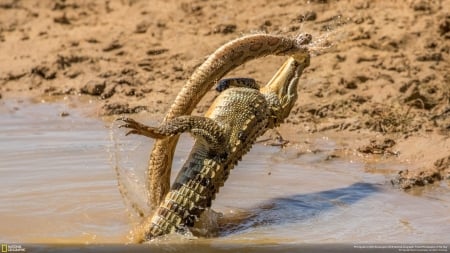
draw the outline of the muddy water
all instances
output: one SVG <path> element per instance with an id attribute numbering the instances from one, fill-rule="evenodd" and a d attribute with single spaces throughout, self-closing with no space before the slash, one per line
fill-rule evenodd
<path id="1" fill-rule="evenodd" d="M 330 156 L 336 145 L 333 141 L 317 137 L 313 141 L 317 152 L 299 152 L 295 146 L 285 149 L 257 144 L 232 173 L 213 205 L 214 210 L 224 214 L 219 222 L 224 225 L 216 231 L 219 237 L 187 240 L 180 237 L 170 237 L 157 243 L 172 243 L 182 240 L 190 244 L 221 245 L 225 248 L 247 243 L 266 245 L 317 243 L 450 243 L 450 191 L 448 185 L 431 186 L 412 193 L 407 193 L 392 188 L 389 182 L 390 175 L 366 173 L 367 165 L 360 163 Z M 79 244 L 102 243 L 126 243 L 131 226 L 137 220 L 128 202 L 122 199 L 117 186 L 116 170 L 121 173 L 120 179 L 129 191 L 129 200 L 145 209 L 144 186 L 144 169 L 151 140 L 133 136 L 127 137 L 110 123 L 91 118 L 65 104 L 28 103 L 2 100 L 0 106 L 0 242 L 17 243 L 64 243 Z M 191 137 L 182 137 L 176 154 L 174 168 L 180 168 L 192 144 Z M 405 165 L 381 164 L 390 169 Z M 61 117 L 61 112 L 68 112 L 69 116 Z M 212 224 L 217 224 L 217 220 L 212 218 Z"/>
<path id="2" fill-rule="evenodd" d="M 0 107 L 1 118 L 0 131 L 0 212 L 1 216 L 0 237 L 2 242 L 86 242 L 125 241 L 124 236 L 128 227 L 126 214 L 116 184 L 107 148 L 110 143 L 107 125 L 101 121 L 89 118 L 63 104 L 38 104 L 20 103 L 16 101 L 3 101 Z M 66 118 L 59 115 L 64 112 L 70 113 Z"/>

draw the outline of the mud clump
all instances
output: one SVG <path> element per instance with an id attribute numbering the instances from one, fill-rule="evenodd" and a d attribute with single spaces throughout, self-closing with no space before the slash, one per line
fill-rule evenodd
<path id="1" fill-rule="evenodd" d="M 373 140 L 372 139 L 368 145 L 358 148 L 358 151 L 362 153 L 369 154 L 374 154 L 393 155 L 397 155 L 397 152 L 392 151 L 391 147 L 392 148 L 396 143 L 393 139 L 388 138 L 385 139 L 381 141 Z"/>
<path id="2" fill-rule="evenodd" d="M 432 184 L 436 181 L 438 181 L 442 179 L 442 178 L 441 174 L 437 171 L 431 170 L 426 170 L 424 169 L 423 171 L 411 173 L 407 170 L 403 171 L 403 170 L 399 172 L 398 176 L 394 179 L 391 180 L 392 184 L 398 186 L 403 189 L 409 189 L 416 186 L 424 186 L 428 184 Z"/>
<path id="3" fill-rule="evenodd" d="M 119 41 L 115 40 L 114 40 L 102 49 L 103 52 L 108 52 L 122 48 L 123 46 Z"/>
<path id="4" fill-rule="evenodd" d="M 113 115 L 128 114 L 132 114 L 147 110 L 147 107 L 143 106 L 138 106 L 130 107 L 129 104 L 125 103 L 125 104 L 114 103 L 112 104 L 107 104 L 102 108 L 104 113 L 102 114 L 110 116 Z"/>
<path id="5" fill-rule="evenodd" d="M 65 13 L 63 15 L 59 17 L 55 17 L 53 21 L 56 23 L 64 25 L 70 25 L 71 23 L 71 22 L 68 17 L 67 17 Z"/>
<path id="6" fill-rule="evenodd" d="M 439 26 L 439 31 L 440 35 L 445 37 L 446 39 L 450 39 L 450 15 L 446 15 L 440 23 Z"/>
<path id="7" fill-rule="evenodd" d="M 80 93 L 95 96 L 100 96 L 104 91 L 106 86 L 105 81 L 97 81 L 94 80 L 90 81 L 80 89 Z"/>
<path id="8" fill-rule="evenodd" d="M 57 72 L 57 71 L 48 66 L 42 65 L 34 67 L 31 71 L 31 73 L 40 77 L 46 80 L 51 80 L 56 78 Z"/>
<path id="9" fill-rule="evenodd" d="M 408 170 L 403 170 L 398 173 L 397 177 L 391 180 L 392 184 L 399 187 L 403 189 L 409 189 L 416 186 L 424 186 L 430 184 L 432 184 L 437 181 L 444 179 L 450 180 L 450 156 L 436 160 L 432 168 L 423 168 L 418 171 L 411 172 Z"/>
<path id="10" fill-rule="evenodd" d="M 227 34 L 234 33 L 236 31 L 237 27 L 237 25 L 233 24 L 220 24 L 215 27 L 213 31 L 214 34 L 220 33 L 225 35 Z"/>

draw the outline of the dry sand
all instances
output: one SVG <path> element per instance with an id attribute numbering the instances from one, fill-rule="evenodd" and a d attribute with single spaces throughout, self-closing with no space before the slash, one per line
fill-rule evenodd
<path id="1" fill-rule="evenodd" d="M 313 135 L 328 136 L 335 139 L 340 147 L 332 157 L 357 158 L 369 163 L 375 161 L 393 161 L 407 164 L 409 170 L 381 172 L 391 174 L 393 184 L 405 189 L 450 178 L 450 1 L 398 1 L 394 0 L 366 1 L 313 0 L 309 1 L 281 0 L 240 1 L 184 0 L 146 1 L 140 0 L 84 1 L 66 0 L 53 1 L 0 0 L 0 99 L 23 98 L 54 100 L 82 94 L 98 101 L 101 107 L 96 116 L 100 117 L 127 113 L 148 112 L 151 118 L 161 119 L 182 86 L 193 71 L 208 55 L 225 42 L 243 35 L 258 32 L 293 35 L 305 32 L 312 34 L 315 41 L 328 46 L 317 50 L 301 80 L 299 88 L 300 97 L 287 122 L 279 131 L 291 143 L 304 143 L 304 137 Z M 278 57 L 267 57 L 242 66 L 227 76 L 253 77 L 262 84 L 266 83 L 285 59 Z M 202 114 L 217 94 L 212 90 L 204 99 L 195 113 Z"/>

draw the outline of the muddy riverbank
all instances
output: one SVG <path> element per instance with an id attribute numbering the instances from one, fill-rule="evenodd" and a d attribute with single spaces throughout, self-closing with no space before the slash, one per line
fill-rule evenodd
<path id="1" fill-rule="evenodd" d="M 293 35 L 303 32 L 311 33 L 315 41 L 320 41 L 327 47 L 317 51 L 299 86 L 300 98 L 287 122 L 280 131 L 290 145 L 305 144 L 304 136 L 319 133 L 324 136 L 336 136 L 345 141 L 333 156 L 350 158 L 355 156 L 369 163 L 373 161 L 399 161 L 408 165 L 406 169 L 392 172 L 391 182 L 398 187 L 407 189 L 449 179 L 450 166 L 450 140 L 450 14 L 448 1 L 378 1 L 374 4 L 363 1 L 310 1 L 303 4 L 286 0 L 252 2 L 243 7 L 240 1 L 217 2 L 213 1 L 102 1 L 89 2 L 67 1 L 29 1 L 11 0 L 0 3 L 0 99 L 19 98 L 31 98 L 35 100 L 58 101 L 66 97 L 85 96 L 99 104 L 93 116 L 101 117 L 144 112 L 156 121 L 161 119 L 187 78 L 206 56 L 222 44 L 243 34 L 262 32 Z M 284 59 L 268 57 L 239 67 L 228 76 L 254 77 L 262 85 L 267 82 Z M 202 114 L 217 94 L 212 90 L 196 110 L 195 114 Z"/>

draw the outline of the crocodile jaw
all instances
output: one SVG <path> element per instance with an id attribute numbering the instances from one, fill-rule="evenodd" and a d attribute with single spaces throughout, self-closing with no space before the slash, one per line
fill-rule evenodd
<path id="1" fill-rule="evenodd" d="M 271 99 L 272 103 L 273 118 L 275 122 L 272 123 L 276 126 L 282 122 L 287 118 L 296 101 L 298 96 L 297 89 L 299 79 L 304 69 L 310 65 L 310 54 L 306 50 L 305 52 L 300 52 L 288 58 L 265 87 L 261 88 L 262 93 L 269 97 L 276 97 L 276 102 Z"/>

